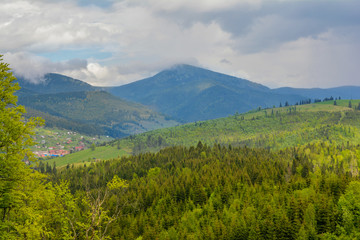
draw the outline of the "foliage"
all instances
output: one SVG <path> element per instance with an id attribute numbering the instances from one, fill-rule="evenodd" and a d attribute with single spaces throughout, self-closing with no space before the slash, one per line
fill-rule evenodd
<path id="1" fill-rule="evenodd" d="M 192 146 L 196 145 L 198 141 L 211 145 L 215 143 L 223 145 L 244 146 L 267 148 L 277 150 L 287 147 L 305 144 L 312 142 L 324 141 L 335 142 L 338 144 L 356 143 L 360 142 L 360 124 L 358 120 L 360 117 L 360 111 L 353 109 L 347 107 L 348 100 L 338 100 L 338 105 L 334 106 L 331 101 L 305 105 L 285 107 L 251 111 L 245 114 L 237 114 L 225 118 L 192 123 L 170 128 L 156 130 L 133 136 L 120 140 L 121 145 L 133 149 L 133 154 L 149 151 L 157 151 L 162 148 L 169 146 L 183 145 L 184 146 Z M 353 100 L 354 103 L 359 103 L 359 100 Z"/>
<path id="2" fill-rule="evenodd" d="M 106 146 L 100 146 L 96 147 L 94 151 L 91 151 L 91 149 L 82 150 L 68 155 L 47 160 L 41 162 L 45 165 L 47 164 L 51 166 L 55 163 L 57 167 L 60 167 L 82 165 L 97 161 L 102 160 L 112 159 L 124 156 L 125 155 L 130 155 L 131 150 L 125 149 L 119 149 L 115 146 L 108 145 Z"/>
<path id="3" fill-rule="evenodd" d="M 53 94 L 27 95 L 19 97 L 19 102 L 25 106 L 34 109 L 29 113 L 36 114 L 41 114 L 49 122 L 50 126 L 55 126 L 59 127 L 77 129 L 77 131 L 89 134 L 91 128 L 99 133 L 115 137 L 123 137 L 130 134 L 134 134 L 162 127 L 174 126 L 178 123 L 168 119 L 164 116 L 151 110 L 140 104 L 128 102 L 103 91 L 92 91 L 86 92 L 70 92 Z M 88 131 L 86 125 L 90 128 Z"/>
<path id="4" fill-rule="evenodd" d="M 56 128 L 65 129 L 68 131 L 73 131 L 92 136 L 99 135 L 105 135 L 105 130 L 102 128 L 93 124 L 84 123 L 80 121 L 76 121 L 53 115 L 37 110 L 33 109 L 30 107 L 26 107 L 27 112 L 23 115 L 27 118 L 34 116 L 40 117 L 45 120 L 45 126 L 48 128 Z"/>
<path id="5" fill-rule="evenodd" d="M 40 121 L 39 119 L 30 119 L 26 122 L 22 115 L 26 111 L 23 107 L 17 105 L 17 97 L 13 95 L 15 91 L 19 89 L 18 84 L 14 83 L 15 79 L 10 71 L 10 69 L 6 63 L 0 62 L 0 207 L 3 211 L 3 215 L 2 219 L 4 220 L 7 214 L 16 204 L 18 196 L 15 190 L 22 181 L 30 174 L 30 169 L 21 161 L 23 160 L 34 161 L 31 151 L 25 147 L 33 143 L 31 136 L 33 129 Z M 1 56 L 0 54 L 0 61 L 2 61 Z"/>
<path id="6" fill-rule="evenodd" d="M 121 195 L 121 190 L 126 188 L 126 184 L 120 178 L 115 178 L 109 183 L 110 188 L 96 190 L 92 187 L 87 190 L 84 196 L 75 196 L 70 193 L 67 181 L 61 181 L 57 184 L 48 181 L 47 176 L 33 169 L 35 160 L 28 146 L 34 143 L 32 137 L 34 127 L 41 123 L 40 119 L 26 119 L 22 116 L 25 111 L 23 107 L 17 105 L 17 97 L 13 94 L 19 88 L 7 64 L 0 62 L 0 165 L 0 208 L 1 212 L 0 227 L 0 239 L 105 239 L 108 225 L 118 217 L 121 212 L 121 207 L 112 210 L 112 215 L 108 214 L 106 210 L 102 208 L 103 203 L 108 200 L 108 196 Z M 52 173 L 57 174 L 55 164 Z M 102 225 L 106 228 L 101 229 Z"/>
<path id="7" fill-rule="evenodd" d="M 34 127 L 42 122 L 41 120 L 32 118 L 26 121 L 23 116 L 25 109 L 21 106 L 17 105 L 17 98 L 14 94 L 19 88 L 7 63 L 0 62 L 0 164 L 0 204 L 1 214 L 0 231 L 2 239 L 15 239 L 22 235 L 24 238 L 35 239 L 40 236 L 49 234 L 44 223 L 42 218 L 46 213 L 42 212 L 43 206 L 45 200 L 51 192 L 46 191 L 45 185 L 41 185 L 43 176 L 31 170 L 29 165 L 33 163 L 35 160 L 28 146 L 34 143 L 31 137 Z"/>
<path id="8" fill-rule="evenodd" d="M 343 146 L 322 142 L 284 149 L 271 152 L 265 149 L 254 149 L 246 147 L 226 147 L 216 144 L 212 147 L 199 143 L 196 148 L 175 147 L 164 149 L 157 153 L 147 153 L 108 161 L 104 161 L 85 167 L 64 169 L 52 178 L 56 181 L 66 179 L 70 182 L 69 188 L 74 195 L 81 196 L 87 192 L 82 179 L 86 179 L 87 183 L 94 191 L 105 190 L 115 182 L 122 186 L 124 181 L 119 179 L 127 179 L 127 191 L 118 197 L 114 195 L 103 205 L 109 215 L 113 214 L 118 202 L 136 203 L 122 208 L 122 215 L 109 225 L 109 237 L 116 239 L 250 239 L 343 239 L 356 238 L 359 234 L 359 215 L 357 206 L 359 202 L 359 168 L 360 146 Z"/>
<path id="9" fill-rule="evenodd" d="M 103 145 L 105 142 L 113 140 L 111 137 L 100 135 L 95 136 L 82 134 L 57 128 L 38 127 L 34 129 L 34 134 L 33 138 L 36 143 L 36 145 L 29 147 L 33 151 L 46 151 L 50 147 L 60 148 L 66 150 L 74 150 L 76 146 L 85 146 L 85 148 L 89 148 L 93 142 L 98 146 Z"/>
<path id="10" fill-rule="evenodd" d="M 336 106 L 332 103 L 275 109 L 257 110 L 245 115 L 236 115 L 225 119 L 196 123 L 132 137 L 120 143 L 111 142 L 112 148 L 118 150 L 124 146 L 136 148 L 137 144 L 145 144 L 143 149 L 158 149 L 168 145 L 194 145 L 189 147 L 177 146 L 166 148 L 155 153 L 145 153 L 104 161 L 92 162 L 86 166 L 57 169 L 55 164 L 47 167 L 49 175 L 40 174 L 22 161 L 27 159 L 31 164 L 34 159 L 27 145 L 32 144 L 33 127 L 41 120 L 23 118 L 24 108 L 17 105 L 14 93 L 18 88 L 7 64 L 0 63 L 1 94 L 0 109 L 0 207 L 2 211 L 0 226 L 0 239 L 307 239 L 358 239 L 360 235 L 360 190 L 359 168 L 360 164 L 359 111 L 344 105 L 341 99 Z M 212 148 L 205 142 L 192 143 L 199 138 L 214 142 Z M 102 147 L 96 147 L 91 153 Z"/>

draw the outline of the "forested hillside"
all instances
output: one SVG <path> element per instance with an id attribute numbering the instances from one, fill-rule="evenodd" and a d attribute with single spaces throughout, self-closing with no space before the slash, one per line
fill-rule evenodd
<path id="1" fill-rule="evenodd" d="M 113 94 L 128 100 L 138 102 L 177 119 L 187 122 L 191 122 L 225 117 L 238 111 L 243 113 L 258 107 L 271 107 L 287 101 L 293 104 L 306 98 L 299 95 L 279 93 L 272 92 L 268 87 L 251 81 L 219 73 L 193 66 L 181 64 L 165 70 L 152 77 L 134 82 L 129 84 L 108 89 Z"/>
<path id="2" fill-rule="evenodd" d="M 309 104 L 269 109 L 259 109 L 243 114 L 237 114 L 224 118 L 206 121 L 192 123 L 176 127 L 157 130 L 120 140 L 120 143 L 131 145 L 134 153 L 160 149 L 161 147 L 178 145 L 191 146 L 196 145 L 198 141 L 211 145 L 217 143 L 224 145 L 259 147 L 264 148 L 276 149 L 321 141 L 334 141 L 340 144 L 354 143 L 355 144 L 360 142 L 360 120 L 359 100 L 338 100 L 334 106 L 334 101 L 329 101 L 313 104 Z M 349 101 L 353 105 L 349 109 Z"/>
<path id="3" fill-rule="evenodd" d="M 114 239 L 304 239 L 358 239 L 360 235 L 360 183 L 359 179 L 360 149 L 359 145 L 341 146 L 323 142 L 272 152 L 262 149 L 223 147 L 219 145 L 210 147 L 201 143 L 189 148 L 177 147 L 169 148 L 156 153 L 150 153 L 102 162 L 85 167 L 66 169 L 51 176 L 55 182 L 67 180 L 73 197 L 69 199 L 69 195 L 61 200 L 74 207 L 69 216 L 69 222 L 65 222 L 63 226 L 71 229 L 70 221 L 91 224 L 91 213 L 100 219 L 95 228 L 97 234 L 106 229 L 109 236 Z M 121 191 L 109 191 L 109 183 L 114 177 L 126 180 Z M 85 233 L 78 223 L 73 231 L 82 239 Z M 90 208 L 98 206 L 103 199 L 101 208 L 104 213 L 96 212 Z M 88 205 L 83 203 L 83 199 L 88 199 Z M 115 217 L 109 219 L 105 215 Z"/>
<path id="4" fill-rule="evenodd" d="M 92 130 L 94 135 L 98 133 L 109 135 L 115 137 L 123 137 L 129 135 L 151 130 L 161 127 L 175 126 L 178 122 L 167 119 L 164 115 L 153 111 L 140 104 L 126 101 L 103 91 L 91 91 L 89 92 L 72 92 L 52 94 L 47 94 L 24 96 L 19 96 L 19 103 L 34 110 L 28 112 L 28 116 L 40 116 L 45 119 L 49 127 L 54 126 L 68 129 L 72 129 L 89 134 Z"/>
<path id="5" fill-rule="evenodd" d="M 182 145 L 190 147 L 195 145 L 200 141 L 211 146 L 215 143 L 220 145 L 245 146 L 278 150 L 288 147 L 317 142 L 324 141 L 334 142 L 341 145 L 356 144 L 360 143 L 360 115 L 359 106 L 360 100 L 337 100 L 334 106 L 334 100 L 318 103 L 267 109 L 259 109 L 243 114 L 237 114 L 225 118 L 191 123 L 175 127 L 160 129 L 132 136 L 111 142 L 104 146 L 99 147 L 93 151 L 89 151 L 85 154 L 81 154 L 70 155 L 63 158 L 54 160 L 57 166 L 63 166 L 69 164 L 83 162 L 87 162 L 92 154 L 96 154 L 97 158 L 103 159 L 100 153 L 106 151 L 106 158 L 121 156 L 125 153 L 130 154 L 136 154 L 150 151 L 155 152 L 165 147 Z M 351 108 L 348 106 L 351 102 Z"/>
<path id="6" fill-rule="evenodd" d="M 332 101 L 273 109 L 258 110 L 221 119 L 150 132 L 111 143 L 119 151 L 129 150 L 135 155 L 114 158 L 110 160 L 100 160 L 75 166 L 70 164 L 63 168 L 50 167 L 41 168 L 27 146 L 36 144 L 33 140 L 34 127 L 42 123 L 41 119 L 24 118 L 25 109 L 17 104 L 17 99 L 13 93 L 19 88 L 7 65 L 0 62 L 0 85 L 1 91 L 0 122 L 0 239 L 7 239 L 225 239 L 360 239 L 360 180 L 359 175 L 360 153 L 360 106 L 359 101 Z M 70 95 L 76 101 L 87 102 L 86 93 Z M 57 101 L 52 95 L 49 99 L 52 104 Z M 96 117 L 84 112 L 84 117 Z M 69 107 L 65 113 L 72 114 Z"/>

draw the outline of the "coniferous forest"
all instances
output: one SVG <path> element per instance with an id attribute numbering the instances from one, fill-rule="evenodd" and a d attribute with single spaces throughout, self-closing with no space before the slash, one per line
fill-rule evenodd
<path id="1" fill-rule="evenodd" d="M 301 147 L 285 149 L 277 152 L 272 152 L 262 149 L 222 147 L 218 144 L 211 147 L 199 143 L 195 148 L 173 147 L 154 153 L 149 153 L 103 162 L 85 167 L 66 169 L 51 176 L 52 181 L 58 183 L 67 180 L 72 203 L 77 210 L 72 212 L 70 219 L 81 222 L 89 221 L 87 213 L 91 210 L 91 204 L 99 204 L 101 200 L 105 200 L 101 207 L 105 215 L 94 230 L 98 233 L 107 229 L 109 236 L 114 239 L 358 239 L 360 235 L 360 184 L 358 176 L 358 161 L 360 154 L 360 146 L 338 146 L 327 143 L 312 144 Z M 108 183 L 114 181 L 114 177 L 126 180 L 121 190 L 111 191 Z M 83 205 L 83 199 L 87 197 L 90 205 Z M 78 229 L 73 229 L 81 236 L 81 224 Z M 110 216 L 114 217 L 108 226 Z"/>
<path id="2" fill-rule="evenodd" d="M 315 141 L 307 140 L 311 134 L 305 135 L 288 146 L 263 148 L 261 144 L 246 144 L 242 142 L 236 146 L 229 144 L 208 144 L 200 142 L 192 146 L 173 146 L 153 152 L 145 152 L 113 159 L 60 168 L 52 167 L 43 171 L 27 146 L 33 145 L 34 127 L 42 124 L 41 119 L 22 117 L 26 110 L 17 104 L 17 99 L 14 94 L 19 88 L 6 63 L 0 63 L 1 92 L 0 117 L 0 239 L 195 239 L 360 239 L 360 181 L 359 176 L 360 146 L 357 142 L 357 110 L 349 110 L 352 114 L 342 113 L 330 115 L 336 120 L 320 127 L 327 136 L 330 129 L 339 136 L 338 140 L 334 137 L 319 138 Z M 343 127 L 343 120 L 355 123 L 351 129 Z M 314 121 L 305 124 L 312 124 L 322 112 L 314 112 Z M 260 118 L 246 122 L 255 122 L 261 126 Z M 272 142 L 277 136 L 272 134 Z M 322 134 L 317 130 L 314 135 Z M 286 126 L 290 128 L 291 122 Z"/>

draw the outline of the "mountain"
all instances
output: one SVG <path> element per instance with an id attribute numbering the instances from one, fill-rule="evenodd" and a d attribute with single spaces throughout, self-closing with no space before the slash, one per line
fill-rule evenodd
<path id="1" fill-rule="evenodd" d="M 93 91 L 99 89 L 91 85 L 80 80 L 75 79 L 63 75 L 52 73 L 47 73 L 43 78 L 39 80 L 37 84 L 31 82 L 21 77 L 17 77 L 17 80 L 21 88 L 17 95 L 28 95 L 32 93 L 45 94 L 59 93 L 66 92 L 89 91 Z"/>
<path id="2" fill-rule="evenodd" d="M 37 116 L 44 118 L 47 127 L 57 127 L 92 135 L 99 135 L 106 134 L 115 137 L 121 137 L 163 127 L 173 126 L 179 123 L 169 119 L 162 114 L 155 112 L 140 104 L 124 100 L 114 96 L 107 92 L 101 91 L 102 87 L 95 87 L 80 80 L 75 79 L 59 74 L 49 73 L 37 84 L 32 83 L 22 78 L 16 78 L 21 88 L 17 93 L 19 100 L 19 104 L 24 105 L 27 109 L 26 117 Z"/>
<path id="3" fill-rule="evenodd" d="M 285 102 L 294 103 L 306 98 L 297 95 L 273 93 L 268 87 L 243 79 L 188 65 L 178 65 L 161 72 L 152 77 L 122 86 L 110 88 L 109 91 L 113 94 L 122 98 L 144 104 L 155 110 L 186 122 L 190 122 L 224 117 L 235 112 L 245 112 L 260 107 L 271 107 L 274 105 L 278 106 L 280 102 L 285 103 Z"/>
<path id="4" fill-rule="evenodd" d="M 26 96 L 19 95 L 19 104 L 31 109 L 30 113 L 34 113 L 34 116 L 43 116 L 45 121 L 50 120 L 52 125 L 56 125 L 56 122 L 69 125 L 69 121 L 77 124 L 79 127 L 84 128 L 84 124 L 93 128 L 95 132 L 99 132 L 99 127 L 108 135 L 114 137 L 120 137 L 152 130 L 157 128 L 173 126 L 178 124 L 176 121 L 170 120 L 163 115 L 153 111 L 140 104 L 129 102 L 114 96 L 107 92 L 101 91 L 94 91 L 86 92 L 72 92 L 52 94 L 42 94 Z"/>
<path id="5" fill-rule="evenodd" d="M 241 146 L 270 149 L 275 151 L 302 145 L 322 142 L 326 142 L 342 146 L 351 144 L 356 145 L 360 143 L 360 112 L 359 108 L 360 100 L 351 100 L 353 108 L 348 107 L 349 100 L 337 100 L 337 105 L 334 105 L 334 101 L 330 101 L 294 106 L 257 110 L 222 118 L 185 124 L 174 127 L 158 129 L 118 140 L 107 145 L 99 148 L 94 151 L 87 150 L 87 154 L 83 153 L 75 153 L 60 159 L 55 159 L 57 167 L 69 163 L 78 163 L 86 161 L 94 154 L 100 157 L 102 152 L 107 152 L 108 158 L 116 158 L 119 154 L 119 148 L 128 155 L 146 152 L 156 152 L 166 147 L 175 146 L 184 146 L 189 147 L 197 145 L 199 141 L 208 146 L 213 146 L 215 143 L 224 146 L 230 145 L 234 147 Z"/>
<path id="6" fill-rule="evenodd" d="M 45 125 L 49 130 L 49 128 L 64 129 L 74 132 L 78 132 L 82 134 L 93 136 L 98 136 L 105 135 L 108 133 L 103 128 L 95 124 L 89 123 L 85 123 L 81 121 L 78 121 L 59 116 L 53 115 L 46 112 L 37 110 L 27 106 L 26 109 L 26 113 L 23 115 L 27 118 L 34 117 L 39 117 L 45 120 Z M 56 114 L 59 115 L 61 114 Z"/>
<path id="7" fill-rule="evenodd" d="M 339 144 L 353 144 L 357 145 L 360 141 L 360 112 L 359 108 L 360 100 L 352 100 L 353 109 L 348 107 L 349 100 L 337 100 L 337 105 L 334 105 L 334 101 L 323 102 L 319 103 L 268 109 L 256 110 L 241 114 L 237 114 L 228 117 L 192 123 L 165 129 L 160 129 L 138 135 L 131 139 L 124 139 L 119 143 L 136 153 L 150 151 L 156 151 L 164 147 L 181 145 L 188 146 L 195 146 L 199 141 L 210 146 L 214 144 L 241 146 L 245 145 L 249 147 L 266 148 L 277 150 L 289 147 L 322 141 L 328 141 Z"/>
<path id="8" fill-rule="evenodd" d="M 341 97 L 343 99 L 360 99 L 360 87 L 356 86 L 341 86 L 343 87 L 330 88 L 326 89 L 318 88 L 308 88 L 310 89 L 302 88 L 294 88 L 286 87 L 275 89 L 272 90 L 272 92 L 280 94 L 291 94 L 300 95 L 308 98 L 315 99 L 320 99 L 329 98 L 332 96 L 333 98 L 337 98 Z"/>

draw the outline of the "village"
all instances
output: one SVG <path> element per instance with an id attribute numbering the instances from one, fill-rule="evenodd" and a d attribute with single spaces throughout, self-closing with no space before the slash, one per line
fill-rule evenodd
<path id="1" fill-rule="evenodd" d="M 62 157 L 62 156 L 89 148 L 93 143 L 98 144 L 98 143 L 110 140 L 110 137 L 100 136 L 95 137 L 91 136 L 85 136 L 75 132 L 56 129 L 39 128 L 36 130 L 36 134 L 33 138 L 36 143 L 31 149 L 35 156 L 39 158 L 45 158 Z"/>

